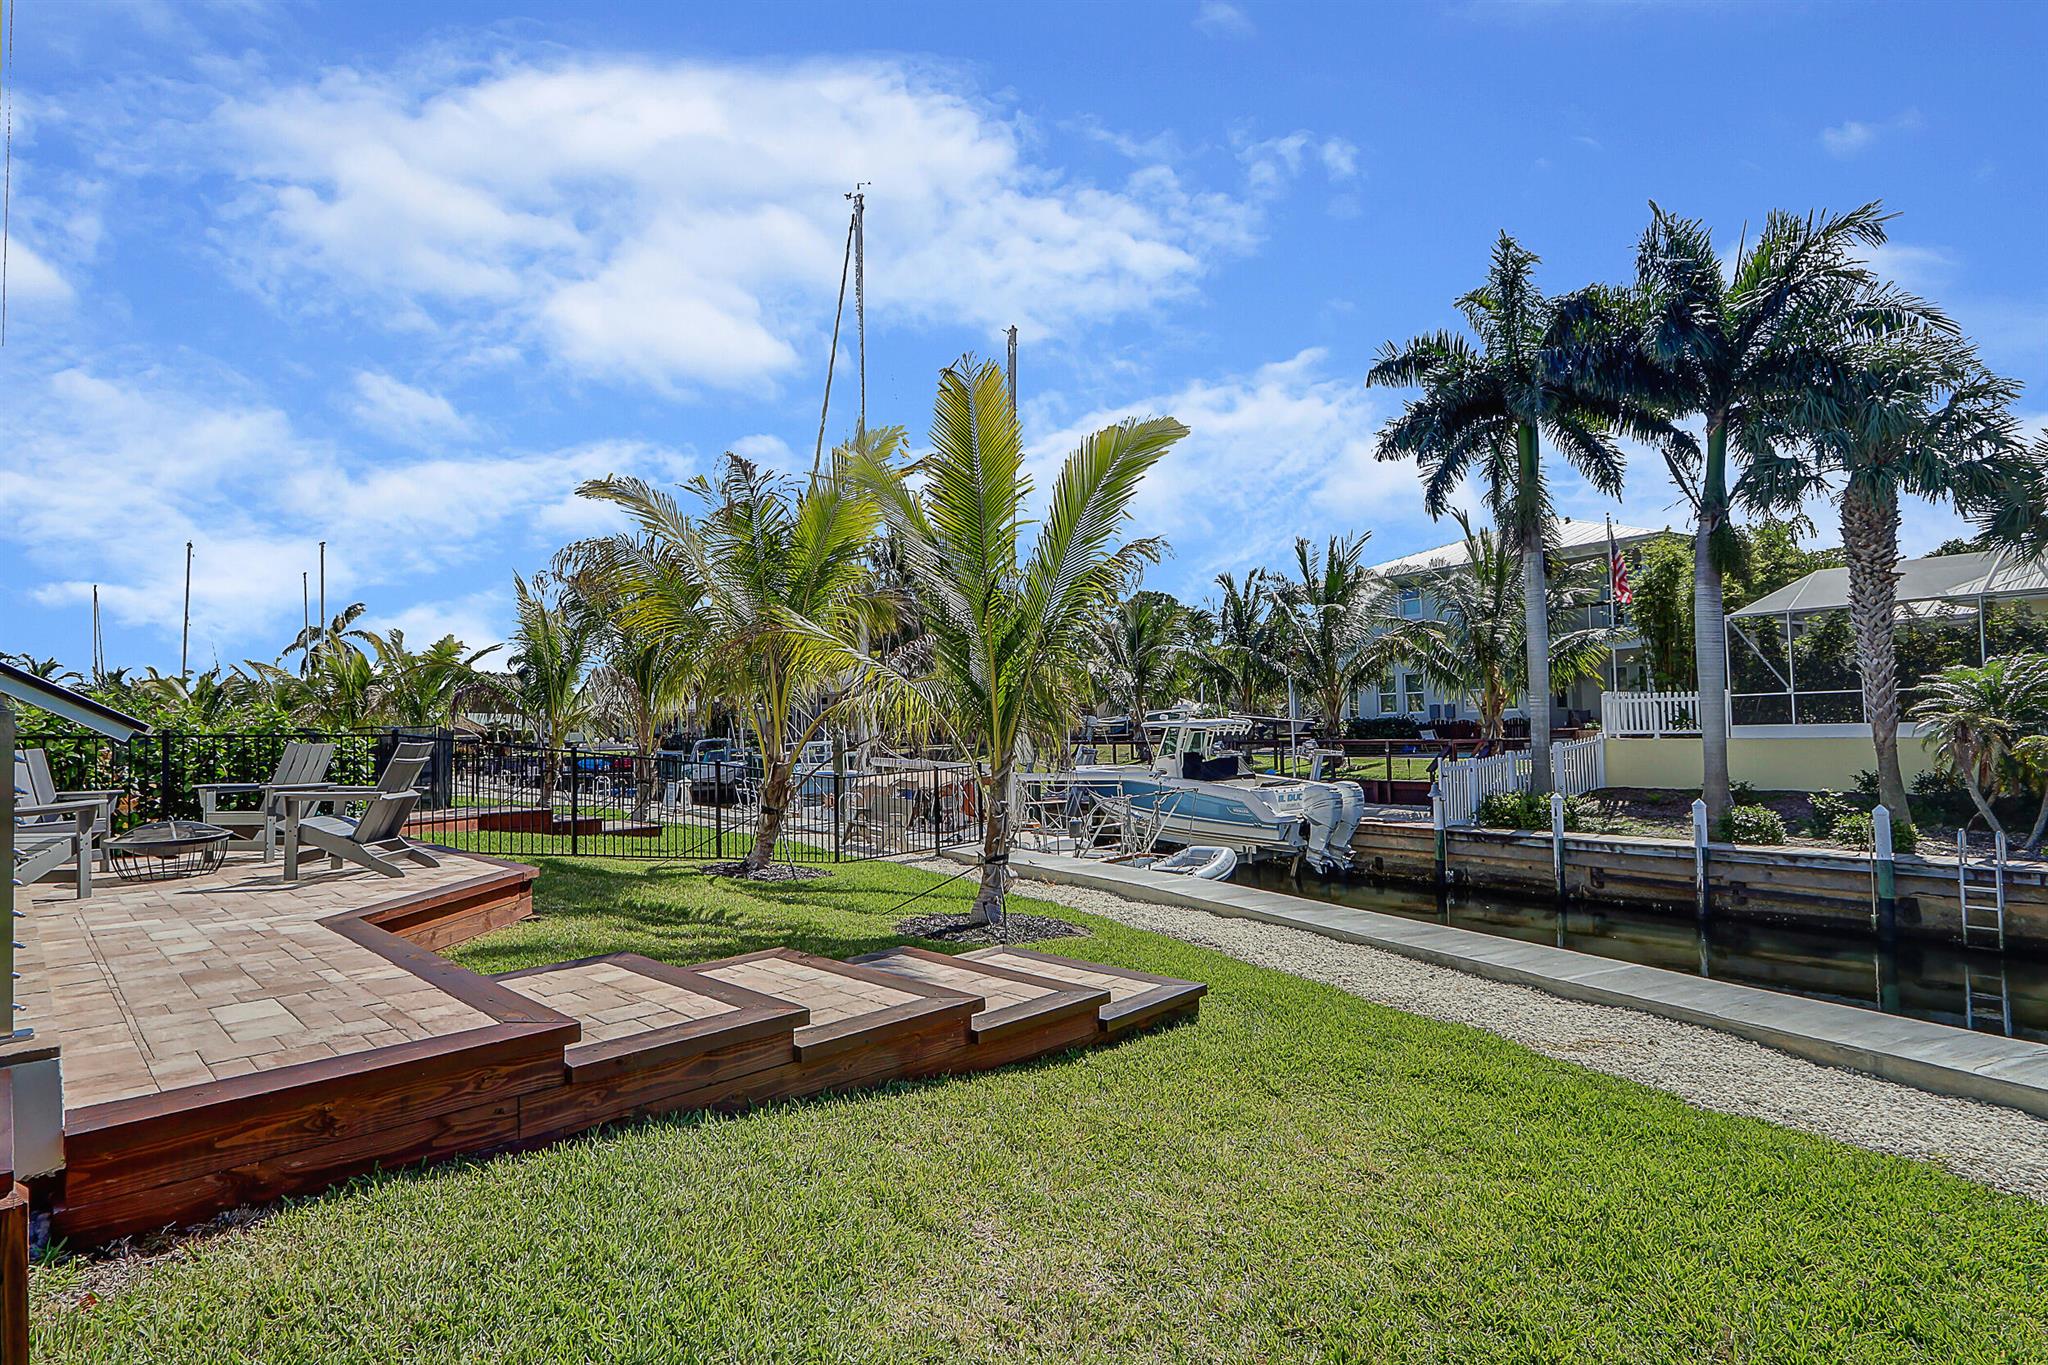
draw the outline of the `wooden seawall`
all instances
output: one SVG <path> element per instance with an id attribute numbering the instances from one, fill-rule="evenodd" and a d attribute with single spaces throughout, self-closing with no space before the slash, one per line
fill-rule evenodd
<path id="1" fill-rule="evenodd" d="M 1872 926 L 1875 895 L 1871 856 L 1856 852 L 1785 847 L 1763 848 L 1710 843 L 1707 860 L 1709 900 L 1714 914 L 1866 930 Z M 1567 897 L 1690 916 L 1695 911 L 1694 850 L 1688 841 L 1568 832 L 1564 837 L 1564 884 Z M 1554 891 L 1553 849 L 1550 834 L 1461 827 L 1447 831 L 1446 868 L 1452 888 L 1551 898 Z M 1956 942 L 1962 941 L 1956 860 L 1902 855 L 1895 860 L 1900 933 L 1911 937 Z M 1354 838 L 1355 865 L 1367 875 L 1432 886 L 1435 876 L 1435 832 L 1428 824 L 1362 821 Z M 2048 864 L 2029 862 L 2008 867 L 2006 932 L 2009 943 L 2048 947 Z"/>

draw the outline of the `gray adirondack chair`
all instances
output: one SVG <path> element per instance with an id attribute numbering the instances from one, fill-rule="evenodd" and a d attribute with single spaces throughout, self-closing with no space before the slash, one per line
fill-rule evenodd
<path id="1" fill-rule="evenodd" d="M 25 886 L 70 863 L 75 866 L 75 885 L 78 899 L 90 898 L 92 891 L 93 826 L 100 805 L 92 801 L 72 801 L 43 804 L 16 804 L 15 811 L 13 880 Z"/>
<path id="2" fill-rule="evenodd" d="M 403 877 L 405 869 L 396 859 L 404 858 L 430 867 L 440 864 L 430 851 L 403 835 L 403 828 L 421 794 L 412 787 L 427 764 L 430 744 L 402 744 L 383 770 L 377 787 L 284 793 L 284 874 L 287 881 L 297 880 L 304 850 L 327 855 L 335 868 L 349 861 L 391 877 Z M 342 814 L 308 814 L 321 805 L 353 800 L 365 800 L 363 815 L 352 819 Z"/>
<path id="3" fill-rule="evenodd" d="M 276 855 L 279 828 L 285 816 L 283 797 L 288 793 L 326 790 L 333 785 L 326 780 L 336 748 L 332 742 L 291 741 L 287 744 L 271 779 L 263 783 L 204 783 L 197 787 L 203 822 L 228 830 L 235 835 L 228 847 L 241 849 L 262 848 L 266 862 Z M 223 796 L 253 796 L 258 799 L 252 809 L 222 810 L 218 804 Z"/>
<path id="4" fill-rule="evenodd" d="M 58 790 L 55 786 L 46 752 L 38 747 L 14 752 L 14 780 L 18 800 L 25 800 L 30 808 L 52 808 L 78 802 L 92 803 L 96 811 L 90 833 L 91 840 L 97 848 L 102 872 L 109 868 L 109 858 L 104 842 L 111 834 L 112 817 L 125 792 L 117 789 L 73 791 Z M 28 817 L 31 823 L 67 828 L 74 822 L 70 812 Z"/>

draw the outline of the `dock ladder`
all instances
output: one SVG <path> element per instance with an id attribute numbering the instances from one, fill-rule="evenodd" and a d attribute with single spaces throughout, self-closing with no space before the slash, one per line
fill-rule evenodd
<path id="1" fill-rule="evenodd" d="M 1988 966 L 1980 966 L 1966 960 L 1964 964 L 1965 1008 L 1965 1024 L 1968 1029 L 1989 1031 L 1994 1028 L 2006 1037 L 2012 1035 L 2012 1018 L 2009 988 L 2003 962 Z"/>
<path id="2" fill-rule="evenodd" d="M 1987 946 L 2003 952 L 2005 944 L 2006 875 L 2008 855 L 2006 835 L 2002 831 L 1994 833 L 1988 860 L 1972 864 L 1969 830 L 1964 827 L 1957 835 L 1958 888 L 1964 946 Z M 1980 879 L 1985 874 L 1989 874 L 1989 884 Z"/>

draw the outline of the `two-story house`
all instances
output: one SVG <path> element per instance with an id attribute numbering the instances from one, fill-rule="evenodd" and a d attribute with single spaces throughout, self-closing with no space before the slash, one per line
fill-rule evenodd
<path id="1" fill-rule="evenodd" d="M 1471 695 L 1450 696 L 1427 684 L 1420 672 L 1403 666 L 1359 691 L 1353 702 L 1355 715 L 1368 718 L 1406 716 L 1425 721 L 1476 719 L 1479 711 Z M 1599 716 L 1601 692 L 1642 690 L 1647 682 L 1638 639 L 1628 630 L 1627 611 L 1622 608 L 1613 664 L 1601 678 L 1583 680 L 1552 695 L 1553 723 L 1561 725 Z M 1373 571 L 1388 581 L 1397 594 L 1397 611 L 1409 619 L 1434 619 L 1439 609 L 1430 587 L 1437 576 L 1466 562 L 1466 548 L 1463 540 L 1375 565 Z M 1603 522 L 1558 518 L 1555 554 L 1572 561 L 1605 560 L 1609 527 Z M 1553 632 L 1608 626 L 1615 621 L 1611 576 L 1601 573 L 1598 603 L 1553 614 Z M 1624 551 L 1664 532 L 1617 524 L 1612 527 L 1615 547 Z M 1526 716 L 1526 697 L 1518 697 L 1510 716 Z"/>

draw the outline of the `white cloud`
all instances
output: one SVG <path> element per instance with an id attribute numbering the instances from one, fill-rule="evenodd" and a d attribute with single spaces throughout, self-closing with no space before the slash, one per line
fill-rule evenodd
<path id="1" fill-rule="evenodd" d="M 425 446 L 443 441 L 468 439 L 474 428 L 443 395 L 404 383 L 387 374 L 375 371 L 358 371 L 354 378 L 354 395 L 349 407 L 353 415 L 367 428 L 403 444 Z"/>
<path id="2" fill-rule="evenodd" d="M 1059 463 L 1086 435 L 1126 416 L 1171 415 L 1189 426 L 1190 434 L 1150 473 L 1135 502 L 1133 534 L 1164 534 L 1182 549 L 1200 553 L 1176 559 L 1157 575 L 1161 585 L 1199 595 L 1216 572 L 1279 562 L 1296 536 L 1375 528 L 1372 557 L 1388 558 L 1444 539 L 1422 511 L 1415 471 L 1410 462 L 1378 462 L 1372 454 L 1378 429 L 1393 410 L 1354 379 L 1330 375 L 1324 350 L 1309 349 L 1241 375 L 1193 382 L 1179 389 L 1087 415 L 1031 442 L 1032 466 L 1041 491 L 1049 489 Z"/>
<path id="3" fill-rule="evenodd" d="M 615 524 L 615 513 L 573 496 L 578 481 L 616 471 L 673 479 L 687 467 L 677 452 L 633 442 L 596 442 L 550 451 L 373 463 L 297 430 L 285 413 L 232 386 L 161 372 L 111 379 L 77 367 L 23 385 L 10 397 L 20 433 L 0 451 L 0 521 L 23 554 L 25 586 L 46 605 L 85 600 L 95 582 L 112 620 L 176 638 L 186 541 L 194 541 L 193 638 L 232 647 L 267 640 L 300 617 L 300 573 L 316 566 L 318 541 L 327 540 L 328 601 L 403 600 L 444 572 L 521 553 L 541 559 L 565 538 Z"/>
<path id="4" fill-rule="evenodd" d="M 1237 151 L 1246 175 L 1248 189 L 1255 198 L 1270 199 L 1289 190 L 1312 161 L 1321 167 L 1325 178 L 1333 186 L 1356 180 L 1358 147 L 1342 137 L 1322 137 L 1307 130 L 1297 130 L 1285 135 L 1257 140 L 1239 138 Z"/>
<path id="5" fill-rule="evenodd" d="M 52 264 L 17 237 L 10 244 L 7 262 L 7 279 L 8 295 L 11 301 L 35 303 L 69 304 L 75 296 L 72 287 Z"/>
<path id="6" fill-rule="evenodd" d="M 1864 258 L 1879 275 L 1913 291 L 1926 293 L 1946 285 L 1952 280 L 1960 262 L 1950 253 L 1942 248 L 1888 242 L 1863 250 Z"/>
<path id="7" fill-rule="evenodd" d="M 1819 141 L 1831 155 L 1845 159 L 1862 153 L 1888 133 L 1915 130 L 1922 126 L 1922 117 L 1917 109 L 1909 108 L 1888 119 L 1877 121 L 1848 120 L 1822 130 Z"/>
<path id="8" fill-rule="evenodd" d="M 1249 17 L 1236 5 L 1224 0 L 1201 0 L 1193 22 L 1195 27 L 1211 36 L 1237 38 L 1250 37 L 1256 30 Z"/>
<path id="9" fill-rule="evenodd" d="M 1143 310 L 1192 288 L 1218 258 L 1248 249 L 1257 238 L 1260 211 L 1247 201 L 1185 185 L 1165 164 L 1144 164 L 1119 186 L 1080 184 L 1029 158 L 1023 125 L 919 66 L 853 59 L 788 65 L 549 58 L 546 62 L 502 61 L 485 72 L 438 70 L 386 75 L 335 69 L 316 82 L 227 99 L 210 126 L 213 156 L 242 183 L 230 234 L 257 277 L 282 296 L 315 277 L 411 326 L 458 330 L 472 352 L 508 346 L 551 356 L 580 371 L 648 384 L 754 390 L 796 372 L 799 351 L 817 341 L 837 283 L 849 186 L 871 180 L 868 216 L 870 323 L 907 318 L 1052 333 Z"/>

